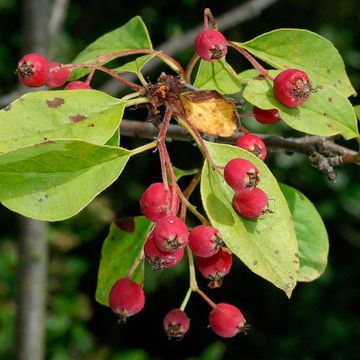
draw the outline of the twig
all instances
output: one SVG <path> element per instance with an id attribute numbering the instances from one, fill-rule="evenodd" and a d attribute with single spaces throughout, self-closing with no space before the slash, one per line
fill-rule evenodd
<path id="1" fill-rule="evenodd" d="M 69 5 L 69 0 L 54 0 L 47 28 L 47 31 L 50 45 L 53 42 L 60 30 L 61 29 L 66 17 Z"/>

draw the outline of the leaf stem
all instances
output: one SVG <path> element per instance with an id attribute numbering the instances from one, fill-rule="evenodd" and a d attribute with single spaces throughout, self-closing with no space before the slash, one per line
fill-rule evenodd
<path id="1" fill-rule="evenodd" d="M 126 107 L 127 107 L 140 104 L 147 103 L 149 102 L 149 99 L 146 97 L 138 97 L 140 98 L 131 99 L 126 101 Z"/>
<path id="2" fill-rule="evenodd" d="M 156 147 L 158 145 L 158 141 L 156 140 L 153 141 L 142 146 L 136 148 L 132 150 L 131 151 L 131 156 L 136 155 L 138 154 L 146 151 Z"/>
<path id="3" fill-rule="evenodd" d="M 200 58 L 196 53 L 195 53 L 192 57 L 187 66 L 185 74 L 185 80 L 187 83 L 191 83 L 191 75 L 194 68 L 196 64 Z"/>

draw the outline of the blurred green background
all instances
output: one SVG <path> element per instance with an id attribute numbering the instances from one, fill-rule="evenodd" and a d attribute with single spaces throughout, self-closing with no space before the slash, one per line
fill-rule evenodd
<path id="1" fill-rule="evenodd" d="M 355 359 L 359 357 L 359 292 L 360 204 L 359 165 L 349 165 L 338 169 L 338 181 L 333 185 L 301 155 L 270 154 L 268 164 L 278 180 L 298 188 L 312 200 L 324 219 L 330 238 L 329 266 L 322 277 L 314 282 L 298 284 L 290 301 L 282 292 L 249 271 L 237 260 L 220 290 L 209 290 L 214 301 L 224 301 L 236 304 L 241 308 L 252 327 L 247 336 L 241 335 L 226 341 L 219 339 L 207 327 L 208 306 L 194 293 L 186 311 L 192 320 L 189 332 L 181 342 L 168 341 L 162 329 L 162 318 L 170 308 L 179 306 L 187 288 L 188 276 L 185 262 L 174 269 L 158 274 L 146 272 L 147 303 L 144 311 L 130 320 L 126 326 L 119 325 L 109 309 L 96 303 L 94 297 L 101 246 L 112 220 L 139 214 L 138 200 L 143 190 L 152 182 L 161 179 L 157 154 L 147 153 L 132 159 L 119 180 L 97 198 L 75 218 L 49 225 L 50 259 L 47 289 L 48 293 L 46 329 L 46 359 L 59 360 L 72 359 L 119 360 L 178 359 Z M 66 19 L 63 27 L 52 44 L 54 60 L 68 62 L 89 43 L 104 33 L 119 26 L 137 14 L 141 15 L 148 27 L 155 47 L 171 37 L 181 34 L 201 23 L 203 8 L 210 6 L 215 16 L 230 10 L 244 1 L 204 2 L 195 0 L 130 2 L 120 1 L 87 0 L 70 2 Z M 226 31 L 225 35 L 232 40 L 244 41 L 270 30 L 281 27 L 305 28 L 319 33 L 333 42 L 344 59 L 348 73 L 356 89 L 360 93 L 360 5 L 358 0 L 333 1 L 288 0 L 276 2 L 257 16 Z M 13 359 L 16 345 L 14 341 L 15 320 L 16 266 L 17 262 L 16 243 L 18 216 L 1 206 L 0 214 L 0 359 Z M 0 97 L 7 95 L 18 85 L 13 71 L 21 54 L 22 2 L 11 0 L 0 0 Z M 175 166 L 187 169 L 200 166 L 201 157 L 196 148 L 189 143 L 172 143 L 168 147 Z M 256 132 L 264 133 L 272 131 L 288 136 L 295 134 L 280 123 L 273 128 L 253 124 L 249 118 L 244 124 Z M 144 140 L 121 138 L 121 145 L 130 148 L 143 144 Z M 175 56 L 184 66 L 194 50 L 190 48 Z M 239 71 L 249 67 L 245 61 L 235 61 L 230 55 L 230 62 Z M 129 111 L 126 118 L 144 118 L 144 113 Z M 155 80 L 161 68 L 148 75 Z M 352 98 L 353 104 L 360 104 L 358 98 Z M 194 202 L 199 201 L 199 195 L 195 193 Z M 100 77 L 95 79 L 100 84 L 104 78 Z M 355 143 L 346 144 L 355 148 Z M 207 284 L 199 279 L 202 286 Z"/>

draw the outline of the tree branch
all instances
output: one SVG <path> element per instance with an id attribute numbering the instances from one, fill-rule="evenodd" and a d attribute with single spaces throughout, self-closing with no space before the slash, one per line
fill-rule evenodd
<path id="1" fill-rule="evenodd" d="M 307 156 L 312 165 L 316 167 L 323 172 L 331 181 L 335 181 L 336 175 L 334 167 L 351 162 L 360 164 L 359 153 L 335 143 L 329 138 L 317 136 L 305 136 L 297 138 L 285 138 L 280 136 L 260 134 L 256 134 L 265 142 L 268 150 L 275 152 L 284 152 L 288 154 L 299 153 Z M 127 136 L 151 139 L 155 138 L 158 132 L 157 128 L 153 126 L 151 122 L 128 120 L 123 119 L 121 123 L 120 132 L 122 136 Z M 188 133 L 185 128 L 178 125 L 170 124 L 167 133 L 167 140 L 188 141 L 194 141 Z M 209 137 L 205 135 L 203 137 L 215 142 L 231 144 L 235 144 L 236 140 L 243 133 L 237 133 L 236 135 L 226 138 L 213 136 Z"/>

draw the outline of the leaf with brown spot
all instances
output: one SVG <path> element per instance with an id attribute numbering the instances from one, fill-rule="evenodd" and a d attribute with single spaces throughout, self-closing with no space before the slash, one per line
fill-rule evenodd
<path id="1" fill-rule="evenodd" d="M 46 103 L 49 108 L 56 108 L 64 104 L 65 102 L 66 101 L 62 98 L 55 98 L 52 100 L 46 100 Z"/>
<path id="2" fill-rule="evenodd" d="M 236 110 L 234 104 L 227 100 L 215 90 L 206 90 L 204 91 L 199 91 L 189 92 L 181 95 L 181 99 L 185 110 L 185 114 L 191 123 L 201 132 L 211 135 L 226 137 L 232 136 L 235 132 L 237 127 L 237 121 Z"/>
<path id="3" fill-rule="evenodd" d="M 75 115 L 71 115 L 67 118 L 69 118 L 70 122 L 76 123 L 86 119 L 86 116 L 79 114 Z"/>

